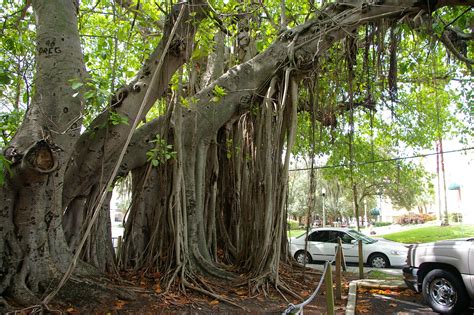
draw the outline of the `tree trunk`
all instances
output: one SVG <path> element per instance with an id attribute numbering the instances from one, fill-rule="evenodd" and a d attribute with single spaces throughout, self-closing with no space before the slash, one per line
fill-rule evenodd
<path id="1" fill-rule="evenodd" d="M 144 104 L 143 115 L 145 115 L 157 99 L 163 96 L 168 88 L 169 83 L 176 70 L 189 60 L 193 48 L 194 36 L 199 22 L 204 16 L 203 9 L 197 0 L 194 4 L 181 4 L 176 6 L 166 23 L 162 40 L 138 74 L 136 78 L 124 88 L 118 90 L 115 96 L 111 101 L 112 107 L 107 111 L 97 117 L 86 132 L 82 134 L 75 147 L 65 175 L 65 190 L 63 196 L 63 202 L 67 214 L 75 209 L 69 206 L 76 198 L 80 198 L 93 187 L 99 191 L 103 189 L 103 184 L 110 176 L 118 156 L 130 131 L 131 121 L 135 119 L 141 106 L 148 89 L 152 89 L 147 104 Z M 110 112 L 114 112 L 122 116 L 127 117 L 129 124 L 112 125 L 108 123 Z M 87 261 L 93 263 L 97 261 L 106 261 L 112 245 L 105 247 L 100 251 L 93 252 L 100 257 L 91 257 Z M 154 73 L 158 70 L 158 81 L 157 86 L 149 86 Z M 89 216 L 94 207 L 94 203 L 89 203 L 84 212 Z M 78 234 L 82 237 L 80 227 L 76 226 L 69 234 Z M 179 23 L 174 25 L 182 7 L 184 13 Z M 137 155 L 131 152 L 124 162 L 135 159 Z M 130 167 L 123 163 L 121 173 L 125 173 Z M 136 139 L 132 144 L 143 141 L 143 139 Z M 174 28 L 176 36 L 170 37 Z M 150 141 L 155 137 L 150 134 Z M 99 178 L 103 178 L 103 182 L 99 182 Z M 102 232 L 108 229 L 100 228 Z M 101 176 L 94 176 L 100 172 Z M 159 64 L 164 65 L 158 69 Z"/>
<path id="2" fill-rule="evenodd" d="M 78 136 L 81 122 L 82 101 L 80 97 L 73 97 L 74 92 L 69 84 L 70 80 L 82 80 L 85 75 L 85 70 L 77 27 L 76 2 L 66 0 L 32 1 L 36 16 L 37 46 L 36 91 L 31 105 L 28 109 L 23 122 L 4 154 L 12 163 L 13 174 L 2 189 L 2 217 L 0 225 L 0 271 L 2 280 L 0 288 L 0 295 L 10 295 L 23 304 L 38 303 L 38 297 L 54 284 L 54 280 L 66 270 L 71 258 L 71 254 L 66 243 L 62 227 L 62 204 L 63 176 L 66 163 Z"/>

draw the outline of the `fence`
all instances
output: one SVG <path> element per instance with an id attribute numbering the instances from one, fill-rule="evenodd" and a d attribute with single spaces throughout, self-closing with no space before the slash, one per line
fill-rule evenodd
<path id="1" fill-rule="evenodd" d="M 330 260 L 326 261 L 321 278 L 315 290 L 306 300 L 301 303 L 296 305 L 290 303 L 287 308 L 282 314 L 292 314 L 303 315 L 303 311 L 304 307 L 313 301 L 318 294 L 324 279 L 326 291 L 327 315 L 334 315 L 335 313 L 334 305 L 335 299 L 341 300 L 342 294 L 342 270 L 346 271 L 346 266 L 341 241 L 339 238 L 334 257 Z M 363 277 L 363 270 L 362 241 L 358 240 L 359 254 L 359 276 L 361 280 Z M 332 263 L 335 263 L 335 293 L 333 286 Z"/>

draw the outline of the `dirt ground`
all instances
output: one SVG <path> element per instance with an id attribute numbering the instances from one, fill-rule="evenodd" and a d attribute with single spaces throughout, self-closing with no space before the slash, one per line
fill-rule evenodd
<path id="1" fill-rule="evenodd" d="M 395 290 L 387 289 L 374 289 L 358 288 L 356 308 L 356 314 L 431 314 L 438 314 L 433 312 L 430 307 L 426 305 L 421 294 L 418 294 L 408 289 Z"/>
<path id="2" fill-rule="evenodd" d="M 266 296 L 263 291 L 251 295 L 246 284 L 237 285 L 221 281 L 201 280 L 218 295 L 230 303 L 203 294 L 191 289 L 186 289 L 186 293 L 172 291 L 165 293 L 159 282 L 161 275 L 122 274 L 123 281 L 112 283 L 112 289 L 124 293 L 113 298 L 104 298 L 100 293 L 100 289 L 86 282 L 69 284 L 61 291 L 54 302 L 48 306 L 50 311 L 45 314 L 241 314 L 245 313 L 258 314 L 282 314 L 288 307 L 290 303 L 297 305 L 311 295 L 321 279 L 321 272 L 310 269 L 306 271 L 304 280 L 301 270 L 296 271 L 289 268 L 281 272 L 281 279 L 299 298 L 294 297 L 291 293 L 282 288 L 279 293 L 271 284 L 265 289 Z M 436 314 L 426 305 L 421 295 L 406 289 L 395 290 L 391 289 L 372 289 L 359 287 L 357 296 L 356 313 L 360 315 L 369 314 Z M 310 304 L 304 307 L 304 314 L 327 314 L 326 289 L 323 283 L 318 295 Z M 356 275 L 348 273 L 343 276 L 342 289 L 342 299 L 335 302 L 336 314 L 345 314 L 349 282 L 356 279 Z M 33 309 L 29 309 L 17 314 L 34 314 Z M 462 315 L 473 313 L 469 311 Z"/>
<path id="3" fill-rule="evenodd" d="M 388 290 L 372 289 L 358 288 L 356 314 L 387 314 L 385 315 L 394 314 L 402 315 L 412 314 L 437 315 L 423 300 L 423 296 L 408 289 L 396 290 Z M 474 309 L 472 306 L 470 309 L 458 315 L 467 315 L 474 314 Z"/>
<path id="4" fill-rule="evenodd" d="M 281 273 L 281 279 L 290 290 L 301 298 L 297 298 L 282 288 L 279 293 L 273 286 L 269 285 L 265 290 L 267 294 L 262 291 L 253 295 L 249 294 L 247 285 L 235 286 L 235 284 L 207 280 L 206 285 L 221 297 L 229 301 L 233 304 L 204 295 L 188 288 L 185 294 L 171 291 L 165 294 L 158 281 L 159 277 L 151 275 L 123 275 L 127 282 L 116 283 L 115 289 L 132 292 L 133 298 L 127 297 L 128 293 L 117 299 L 104 299 L 96 288 L 85 282 L 68 285 L 61 291 L 55 301 L 48 307 L 50 311 L 44 313 L 55 314 L 218 314 L 240 314 L 244 313 L 259 314 L 281 314 L 291 303 L 298 304 L 310 296 L 318 284 L 321 278 L 321 272 L 308 269 L 303 280 L 301 271 L 293 271 L 288 269 Z M 323 283 L 318 295 L 310 304 L 304 307 L 304 314 L 326 314 L 326 289 Z M 342 289 L 342 299 L 335 302 L 336 314 L 344 314 L 347 302 L 348 283 L 355 278 L 349 274 L 343 278 Z M 32 308 L 16 314 L 33 314 Z"/>

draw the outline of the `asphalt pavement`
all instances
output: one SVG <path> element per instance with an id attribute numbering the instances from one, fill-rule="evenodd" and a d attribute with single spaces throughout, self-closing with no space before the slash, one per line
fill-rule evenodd
<path id="1" fill-rule="evenodd" d="M 402 271 L 402 267 L 398 268 L 381 268 L 365 267 L 364 265 L 364 273 L 370 272 L 375 270 L 382 271 L 387 274 L 397 276 L 401 276 L 403 275 Z M 307 267 L 322 271 L 323 271 L 324 267 L 324 263 L 322 262 L 320 263 L 316 263 L 308 264 Z M 358 265 L 353 264 L 348 264 L 347 267 L 347 272 L 353 273 L 357 273 L 358 275 L 359 269 Z"/>

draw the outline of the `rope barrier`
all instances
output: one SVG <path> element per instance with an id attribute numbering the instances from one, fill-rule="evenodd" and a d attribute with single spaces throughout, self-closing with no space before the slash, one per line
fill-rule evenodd
<path id="1" fill-rule="evenodd" d="M 291 302 L 288 306 L 282 314 L 282 315 L 289 314 L 303 314 L 303 307 L 310 303 L 317 295 L 320 289 L 324 279 L 325 279 L 328 268 L 328 266 L 334 262 L 337 254 L 337 249 L 336 252 L 334 256 L 333 256 L 331 260 L 327 260 L 325 263 L 322 275 L 320 280 L 316 288 L 312 294 L 305 300 L 302 303 L 295 305 Z"/>

